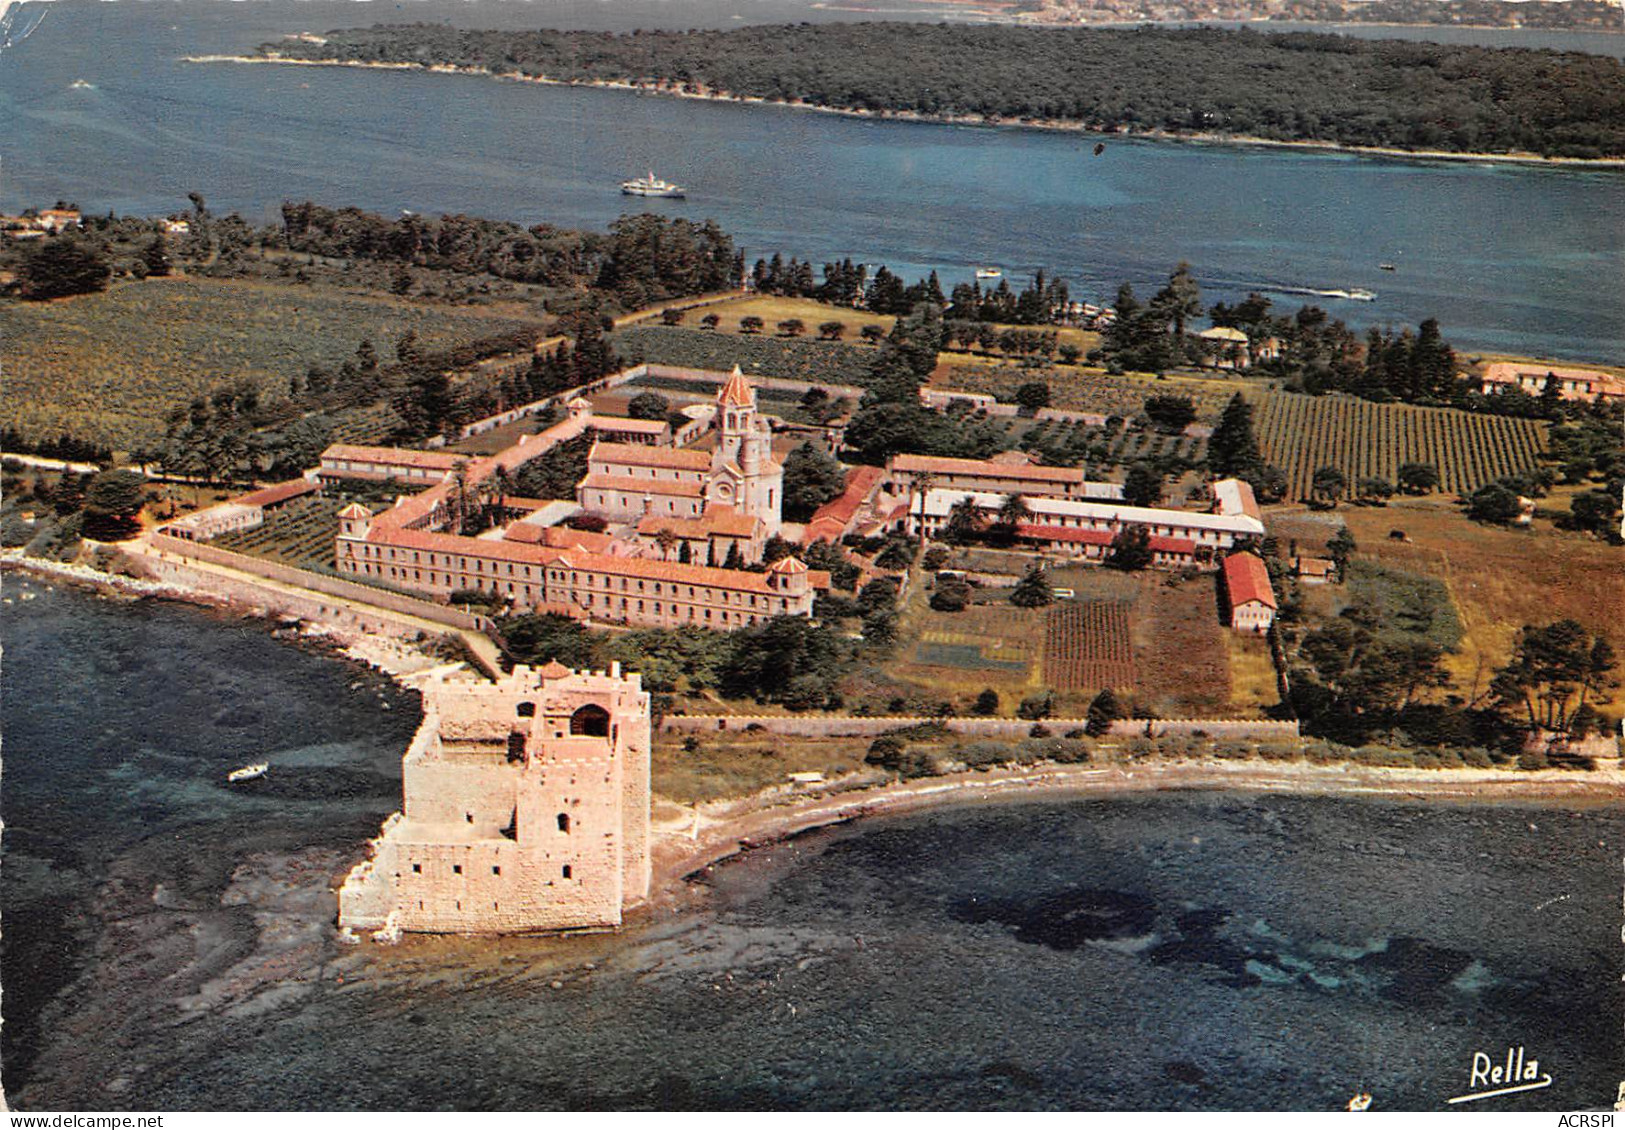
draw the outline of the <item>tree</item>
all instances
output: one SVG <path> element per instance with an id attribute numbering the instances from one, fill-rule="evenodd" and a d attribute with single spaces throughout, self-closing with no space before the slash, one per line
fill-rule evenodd
<path id="1" fill-rule="evenodd" d="M 764 325 L 764 321 L 760 316 L 748 315 L 739 319 L 739 327 L 742 333 L 753 334 L 760 332 Z"/>
<path id="2" fill-rule="evenodd" d="M 783 473 L 783 508 L 785 516 L 794 521 L 806 521 L 822 505 L 840 496 L 845 487 L 846 471 L 833 457 L 805 441 L 785 457 Z"/>
<path id="3" fill-rule="evenodd" d="M 138 531 L 137 518 L 145 504 L 145 478 L 128 471 L 102 471 L 91 478 L 85 491 L 83 532 L 86 537 L 103 541 L 122 540 Z"/>
<path id="4" fill-rule="evenodd" d="M 1327 550 L 1336 568 L 1337 578 L 1340 583 L 1346 580 L 1348 564 L 1357 548 L 1355 540 L 1347 525 L 1342 525 L 1327 543 Z"/>
<path id="5" fill-rule="evenodd" d="M 579 669 L 595 667 L 596 663 L 596 638 L 584 625 L 570 617 L 554 613 L 521 615 L 504 619 L 499 623 L 499 632 L 505 653 L 518 663 L 539 667 L 555 660 L 568 667 Z"/>
<path id="6" fill-rule="evenodd" d="M 1614 537 L 1619 527 L 1620 505 L 1618 494 L 1611 490 L 1592 490 L 1575 494 L 1570 501 L 1571 520 L 1576 528 L 1609 538 Z"/>
<path id="7" fill-rule="evenodd" d="M 676 326 L 681 324 L 685 317 L 686 311 L 676 307 L 669 307 L 661 311 L 661 321 L 664 326 Z"/>
<path id="8" fill-rule="evenodd" d="M 833 342 L 839 341 L 845 332 L 845 323 L 838 321 L 831 321 L 822 322 L 818 327 L 820 339 Z"/>
<path id="9" fill-rule="evenodd" d="M 992 716 L 997 714 L 1000 706 L 1000 698 L 997 692 L 991 688 L 987 688 L 979 693 L 972 707 L 972 713 L 981 716 Z"/>
<path id="10" fill-rule="evenodd" d="M 631 418 L 641 420 L 664 420 L 671 409 L 670 401 L 661 394 L 651 391 L 646 391 L 635 396 L 628 402 L 627 411 Z"/>
<path id="11" fill-rule="evenodd" d="M 1410 462 L 1400 465 L 1397 474 L 1399 490 L 1410 495 L 1423 495 L 1438 488 L 1440 481 L 1439 473 L 1434 463 Z"/>
<path id="12" fill-rule="evenodd" d="M 958 576 L 938 580 L 929 602 L 930 607 L 939 611 L 956 612 L 963 610 L 970 601 L 973 594 L 970 585 Z"/>
<path id="13" fill-rule="evenodd" d="M 1195 411 L 1190 397 L 1175 395 L 1155 395 L 1147 398 L 1144 403 L 1144 410 L 1148 419 L 1158 427 L 1171 432 L 1181 431 L 1195 420 Z"/>
<path id="14" fill-rule="evenodd" d="M 885 336 L 886 332 L 883 326 L 876 324 L 865 324 L 860 329 L 860 336 L 863 341 L 871 345 L 878 344 Z"/>
<path id="15" fill-rule="evenodd" d="M 1612 685 L 1611 675 L 1616 661 L 1611 644 L 1604 635 L 1593 636 L 1577 621 L 1566 619 L 1543 627 L 1525 626 L 1517 638 L 1511 661 L 1497 672 L 1491 683 L 1491 694 L 1500 707 L 1522 710 L 1530 730 L 1568 732 L 1575 712 Z"/>
<path id="16" fill-rule="evenodd" d="M 1357 486 L 1358 497 L 1359 501 L 1373 503 L 1377 505 L 1385 505 L 1395 492 L 1395 486 L 1383 478 L 1376 476 L 1369 476 L 1359 479 Z"/>
<path id="17" fill-rule="evenodd" d="M 1123 499 L 1130 505 L 1144 507 L 1156 507 L 1163 499 L 1164 475 L 1145 462 L 1136 462 L 1129 468 L 1123 486 Z"/>
<path id="18" fill-rule="evenodd" d="M 1091 702 L 1087 710 L 1085 732 L 1092 737 L 1101 737 L 1110 731 L 1112 723 L 1124 717 L 1126 713 L 1114 692 L 1110 687 L 1101 690 Z"/>
<path id="19" fill-rule="evenodd" d="M 954 504 L 950 510 L 942 532 L 943 539 L 951 544 L 962 545 L 969 544 L 979 539 L 983 529 L 983 518 L 981 509 L 975 498 L 966 496 Z"/>
<path id="20" fill-rule="evenodd" d="M 806 326 L 804 321 L 799 318 L 791 318 L 780 321 L 776 326 L 783 336 L 790 337 L 797 337 L 804 333 Z"/>
<path id="21" fill-rule="evenodd" d="M 1143 570 L 1153 564 L 1154 556 L 1149 544 L 1150 536 L 1146 527 L 1138 524 L 1125 524 L 1118 531 L 1113 540 L 1105 563 L 1110 567 L 1126 572 Z"/>
<path id="22" fill-rule="evenodd" d="M 106 251 L 95 241 L 82 237 L 59 237 L 37 241 L 19 265 L 18 274 L 22 296 L 26 299 L 40 301 L 95 292 L 105 289 L 111 274 L 111 265 Z"/>
<path id="23" fill-rule="evenodd" d="M 1045 570 L 1035 562 L 1028 569 L 1011 593 L 1010 602 L 1019 607 L 1030 608 L 1045 607 L 1054 601 L 1054 594 Z"/>
<path id="24" fill-rule="evenodd" d="M 1032 381 L 1021 384 L 1015 391 L 1015 402 L 1024 410 L 1035 413 L 1040 409 L 1048 407 L 1051 402 L 1051 389 L 1047 382 L 1040 381 Z"/>
<path id="25" fill-rule="evenodd" d="M 1480 522 L 1505 525 L 1517 518 L 1522 510 L 1518 494 L 1498 482 L 1483 485 L 1469 497 L 1467 514 L 1470 519 Z"/>
<path id="26" fill-rule="evenodd" d="M 720 316 L 714 313 L 710 313 L 701 318 L 701 324 L 704 329 L 711 330 L 715 330 L 719 325 L 721 320 Z"/>
<path id="27" fill-rule="evenodd" d="M 148 277 L 165 277 L 171 273 L 172 265 L 167 250 L 165 238 L 160 231 L 142 252 L 142 260 Z"/>
<path id="28" fill-rule="evenodd" d="M 1151 300 L 1151 308 L 1172 324 L 1172 334 L 1177 339 L 1183 340 L 1187 321 L 1201 316 L 1203 309 L 1200 299 L 1200 288 L 1191 274 L 1189 264 L 1182 261 L 1177 265 L 1166 286 Z"/>
<path id="29" fill-rule="evenodd" d="M 1225 409 L 1208 445 L 1208 459 L 1211 470 L 1218 476 L 1245 476 L 1258 472 L 1264 465 L 1252 424 L 1252 408 L 1238 392 L 1231 400 Z"/>
<path id="30" fill-rule="evenodd" d="M 724 691 L 783 703 L 798 710 L 821 705 L 847 666 L 850 645 L 832 628 L 799 616 L 778 616 L 730 634 L 731 649 L 720 676 Z"/>
<path id="31" fill-rule="evenodd" d="M 1334 506 L 1346 491 L 1347 477 L 1339 468 L 1327 465 L 1316 469 L 1311 480 L 1311 499 L 1326 505 Z"/>

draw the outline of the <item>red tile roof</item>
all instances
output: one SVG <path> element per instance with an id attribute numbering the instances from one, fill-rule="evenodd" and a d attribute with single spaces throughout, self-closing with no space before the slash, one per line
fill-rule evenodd
<path id="1" fill-rule="evenodd" d="M 889 460 L 888 469 L 894 473 L 907 474 L 915 472 L 1019 480 L 1025 479 L 1036 482 L 1083 483 L 1084 475 L 1082 468 L 1053 467 L 969 459 L 900 454 Z"/>
<path id="2" fill-rule="evenodd" d="M 1016 530 L 1019 537 L 1035 540 L 1092 545 L 1111 545 L 1115 535 L 1112 531 L 1088 529 L 1050 525 L 1018 524 Z"/>
<path id="3" fill-rule="evenodd" d="M 1223 571 L 1230 607 L 1234 609 L 1256 600 L 1272 610 L 1278 607 L 1264 562 L 1256 555 L 1249 553 L 1232 553 L 1223 560 Z"/>
<path id="4" fill-rule="evenodd" d="M 735 365 L 728 379 L 720 391 L 718 398 L 719 404 L 731 406 L 749 406 L 754 402 L 753 387 L 743 375 L 739 366 Z"/>
<path id="5" fill-rule="evenodd" d="M 321 454 L 324 465 L 328 460 L 344 460 L 393 466 L 412 467 L 434 470 L 450 471 L 459 461 L 470 461 L 468 456 L 445 452 L 432 452 L 409 449 L 373 446 L 333 444 Z"/>
<path id="6" fill-rule="evenodd" d="M 305 479 L 300 478 L 283 482 L 242 495 L 232 500 L 236 504 L 246 506 L 266 507 L 319 490 L 318 484 Z"/>
<path id="7" fill-rule="evenodd" d="M 589 452 L 589 463 L 604 463 L 698 471 L 709 471 L 712 457 L 707 453 L 642 444 L 623 444 L 606 441 L 596 441 Z"/>
<path id="8" fill-rule="evenodd" d="M 653 536 L 665 528 L 682 537 L 699 538 L 715 535 L 746 538 L 754 536 L 759 526 L 759 518 L 741 514 L 731 506 L 713 504 L 709 506 L 699 518 L 682 518 L 650 514 L 643 517 L 638 523 L 637 530 L 640 535 Z"/>
<path id="9" fill-rule="evenodd" d="M 856 513 L 868 500 L 886 475 L 882 467 L 860 466 L 849 469 L 842 494 L 819 508 L 808 522 L 802 540 L 803 545 L 820 540 L 836 541 L 847 532 Z"/>
<path id="10" fill-rule="evenodd" d="M 650 479 L 594 473 L 582 478 L 579 488 L 597 488 L 615 490 L 635 495 L 672 496 L 691 498 L 702 498 L 706 490 L 702 483 Z"/>
<path id="11" fill-rule="evenodd" d="M 1166 553 L 1187 556 L 1193 556 L 1196 548 L 1196 543 L 1190 540 L 1157 535 L 1153 535 L 1148 540 L 1148 546 L 1153 553 Z"/>

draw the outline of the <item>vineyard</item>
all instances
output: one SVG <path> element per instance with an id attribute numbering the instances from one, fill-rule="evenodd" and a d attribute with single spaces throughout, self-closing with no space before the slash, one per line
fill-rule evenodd
<path id="1" fill-rule="evenodd" d="M 1133 689 L 1135 682 L 1135 670 L 1128 604 L 1112 601 L 1065 602 L 1047 613 L 1044 656 L 1044 681 L 1057 690 L 1096 690 L 1110 688 L 1119 691 Z"/>
<path id="2" fill-rule="evenodd" d="M 1256 421 L 1257 437 L 1266 461 L 1280 467 L 1288 478 L 1288 498 L 1308 498 L 1314 471 L 1327 465 L 1342 470 L 1352 491 L 1362 477 L 1379 477 L 1395 483 L 1400 465 L 1413 462 L 1436 465 L 1444 492 L 1464 494 L 1498 478 L 1533 467 L 1546 444 L 1546 425 L 1543 421 L 1393 403 L 1382 404 L 1349 397 L 1274 393 L 1261 398 Z"/>
<path id="3" fill-rule="evenodd" d="M 347 499 L 312 498 L 293 502 L 269 515 L 261 526 L 230 532 L 212 539 L 210 544 L 220 548 L 266 559 L 293 567 L 331 573 L 334 567 L 335 540 L 339 530 L 337 512 L 349 503 Z"/>
<path id="4" fill-rule="evenodd" d="M 163 435 L 166 412 L 219 384 L 247 379 L 256 382 L 267 399 L 285 396 L 290 378 L 317 364 L 333 368 L 352 356 L 362 339 L 370 339 L 386 362 L 393 358 L 393 345 L 410 328 L 425 349 L 439 349 L 522 328 L 528 323 L 483 309 L 431 306 L 392 297 L 360 295 L 320 287 L 198 279 L 118 283 L 106 292 L 46 303 L 8 303 L 0 307 L 6 392 L 0 422 L 18 429 L 30 440 L 68 435 L 121 450 L 156 443 Z"/>

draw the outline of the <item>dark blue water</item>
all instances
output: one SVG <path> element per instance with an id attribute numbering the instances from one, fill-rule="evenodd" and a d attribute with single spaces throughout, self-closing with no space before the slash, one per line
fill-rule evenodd
<path id="1" fill-rule="evenodd" d="M 410 701 L 346 665 L 271 642 L 263 631 L 178 606 L 126 605 L 49 591 L 6 608 L 4 949 L 5 1085 L 15 1107 L 67 1109 L 830 1109 L 1334 1109 L 1362 1088 L 1384 1109 L 1437 1109 L 1466 1090 L 1472 1054 L 1522 1046 L 1555 1081 L 1550 1090 L 1493 1101 L 1494 1109 L 1569 1109 L 1610 1103 L 1625 1047 L 1619 1026 L 1618 895 L 1625 808 L 1396 802 L 1191 793 L 969 807 L 821 832 L 713 869 L 675 904 L 615 935 L 567 939 L 412 939 L 395 949 L 336 944 L 332 887 L 395 798 L 397 760 L 414 719 Z M 259 787 L 226 790 L 225 769 L 263 755 L 275 766 Z"/>
<path id="2" fill-rule="evenodd" d="M 1235 298 L 1257 287 L 1291 310 L 1311 291 L 1363 287 L 1379 293 L 1374 303 L 1314 297 L 1353 325 L 1410 323 L 1435 315 L 1458 346 L 1580 360 L 1620 361 L 1625 346 L 1625 171 L 1406 161 L 1180 143 L 1110 140 L 1104 157 L 1089 156 L 1095 138 L 1042 132 L 859 121 L 807 111 L 681 102 L 648 96 L 395 72 L 181 63 L 184 54 L 244 51 L 281 33 L 368 22 L 394 13 L 329 2 L 110 4 L 74 0 L 55 6 L 32 37 L 0 55 L 0 116 L 8 123 L 0 207 L 73 199 L 88 208 L 147 213 L 185 208 L 188 191 L 263 222 L 289 197 L 393 211 L 453 211 L 600 228 L 627 207 L 617 182 L 649 167 L 690 189 L 687 202 L 658 202 L 662 212 L 721 221 L 754 257 L 780 251 L 822 261 L 843 257 L 888 264 L 913 276 L 937 268 L 950 283 L 991 262 L 1019 279 L 1040 266 L 1059 272 L 1082 298 L 1107 298 L 1123 279 L 1154 288 L 1180 259 L 1190 261 L 1211 298 Z M 574 4 L 546 10 L 549 22 L 592 26 L 787 18 L 796 5 L 776 1 L 674 9 L 658 4 Z M 401 7 L 403 14 L 512 26 L 542 23 L 539 6 L 433 3 Z M 1583 37 L 1614 48 L 1616 37 Z"/>

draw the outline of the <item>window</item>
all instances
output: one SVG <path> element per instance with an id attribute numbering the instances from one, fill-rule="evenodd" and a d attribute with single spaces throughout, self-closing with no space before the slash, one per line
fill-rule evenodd
<path id="1" fill-rule="evenodd" d="M 465 813 L 467 823 L 471 824 L 475 821 L 473 815 L 470 811 L 470 813 Z"/>
<path id="2" fill-rule="evenodd" d="M 603 707 L 590 703 L 579 708 L 570 717 L 570 732 L 572 736 L 588 736 L 607 737 L 609 732 L 609 713 Z"/>
<path id="3" fill-rule="evenodd" d="M 494 876 L 500 876 L 501 872 L 501 868 L 497 865 L 492 865 L 491 871 Z"/>
<path id="4" fill-rule="evenodd" d="M 520 702 L 516 707 L 516 715 L 520 717 L 535 717 L 536 707 L 534 702 L 526 702 Z"/>
<path id="5" fill-rule="evenodd" d="M 572 879 L 572 866 L 567 864 L 562 866 L 562 878 L 567 879 Z"/>
<path id="6" fill-rule="evenodd" d="M 422 874 L 422 863 L 412 863 L 412 870 L 414 874 Z"/>
<path id="7" fill-rule="evenodd" d="M 454 874 L 462 874 L 463 869 L 461 864 L 453 864 L 453 870 Z"/>
<path id="8" fill-rule="evenodd" d="M 560 832 L 569 834 L 571 821 L 568 813 L 561 812 L 557 816 L 557 827 Z"/>

